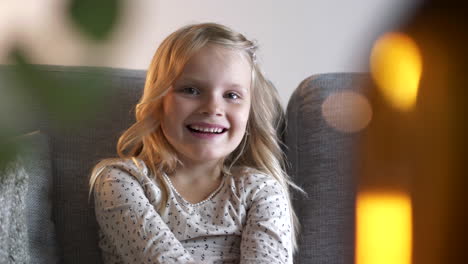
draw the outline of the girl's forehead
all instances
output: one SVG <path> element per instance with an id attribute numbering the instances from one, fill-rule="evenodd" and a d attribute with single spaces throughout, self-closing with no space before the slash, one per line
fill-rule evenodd
<path id="1" fill-rule="evenodd" d="M 222 63 L 223 62 L 226 64 L 239 63 L 243 63 L 250 67 L 250 63 L 246 56 L 248 56 L 246 52 L 239 49 L 231 48 L 222 46 L 218 44 L 208 44 L 203 47 L 194 53 L 188 61 L 188 63 L 195 60 L 199 60 L 203 59 L 212 61 L 215 60 Z"/>
<path id="2" fill-rule="evenodd" d="M 226 56 L 235 57 L 244 60 L 246 59 L 246 52 L 240 49 L 233 48 L 229 47 L 225 47 L 220 45 L 214 44 L 209 44 L 204 47 L 207 51 L 211 51 L 219 56 Z"/>
<path id="3" fill-rule="evenodd" d="M 244 86 L 250 85 L 252 68 L 249 61 L 242 53 L 242 51 L 213 45 L 207 45 L 194 54 L 188 61 L 178 79 L 202 79 L 217 80 L 221 79 L 227 81 L 231 81 L 235 83 L 240 83 Z"/>

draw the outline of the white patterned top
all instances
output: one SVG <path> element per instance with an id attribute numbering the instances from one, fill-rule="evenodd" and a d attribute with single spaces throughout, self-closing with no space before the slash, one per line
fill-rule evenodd
<path id="1" fill-rule="evenodd" d="M 105 263 L 269 263 L 292 263 L 292 252 L 290 216 L 288 201 L 279 183 L 272 177 L 261 174 L 248 173 L 247 169 L 235 169 L 232 176 L 224 176 L 221 184 L 207 199 L 196 204 L 189 203 L 179 195 L 166 175 L 165 179 L 171 188 L 165 211 L 159 214 L 156 209 L 161 200 L 160 184 L 148 174 L 148 169 L 141 160 L 139 168 L 130 160 L 119 160 L 105 168 L 96 181 L 94 188 L 95 210 L 99 225 L 100 245 Z"/>

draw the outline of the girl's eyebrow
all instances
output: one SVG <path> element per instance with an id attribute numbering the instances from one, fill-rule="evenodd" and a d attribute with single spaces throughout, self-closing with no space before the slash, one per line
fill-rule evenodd
<path id="1" fill-rule="evenodd" d="M 189 76 L 183 76 L 178 80 L 177 79 L 176 83 L 180 82 L 184 82 L 192 84 L 206 85 L 206 81 L 199 79 L 195 77 Z M 248 92 L 248 89 L 237 83 L 230 83 L 226 85 L 231 89 L 241 90 L 244 92 Z"/>
<path id="2" fill-rule="evenodd" d="M 195 77 L 185 76 L 181 76 L 176 82 L 180 81 L 194 83 L 199 83 L 203 84 L 204 82 L 203 80 L 199 79 L 198 79 Z"/>
<path id="3" fill-rule="evenodd" d="M 247 93 L 248 91 L 248 89 L 236 83 L 232 83 L 234 84 L 230 84 L 229 87 L 232 89 L 240 90 Z"/>

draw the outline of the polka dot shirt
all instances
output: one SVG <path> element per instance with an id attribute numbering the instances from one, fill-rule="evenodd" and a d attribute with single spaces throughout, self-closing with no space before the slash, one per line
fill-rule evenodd
<path id="1" fill-rule="evenodd" d="M 132 160 L 119 160 L 105 168 L 96 181 L 94 192 L 96 217 L 100 227 L 99 234 L 104 263 L 206 263 L 292 263 L 292 253 L 290 215 L 287 199 L 279 183 L 271 177 L 260 174 L 256 174 L 237 168 L 231 176 L 224 176 L 221 185 L 204 201 L 194 204 L 187 202 L 172 185 L 168 176 L 163 176 L 170 187 L 169 197 L 164 212 L 159 213 L 156 209 L 161 201 L 161 188 L 157 181 L 148 175 L 148 170 L 142 161 L 137 167 Z"/>

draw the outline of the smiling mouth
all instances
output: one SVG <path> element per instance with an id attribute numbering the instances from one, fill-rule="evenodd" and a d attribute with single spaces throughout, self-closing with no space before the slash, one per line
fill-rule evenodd
<path id="1" fill-rule="evenodd" d="M 228 129 L 224 128 L 209 128 L 196 126 L 192 126 L 188 125 L 189 126 L 186 126 L 191 132 L 203 134 L 221 134 L 225 133 Z"/>

